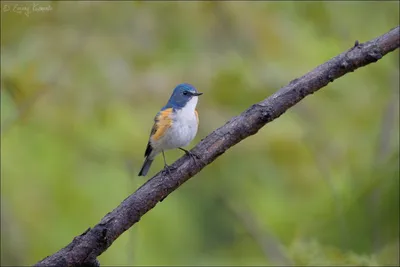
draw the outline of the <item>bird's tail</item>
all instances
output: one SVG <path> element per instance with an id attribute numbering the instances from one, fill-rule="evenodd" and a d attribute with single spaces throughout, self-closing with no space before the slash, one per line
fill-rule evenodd
<path id="1" fill-rule="evenodd" d="M 146 176 L 147 173 L 153 161 L 154 160 L 150 159 L 147 157 L 145 160 L 145 161 L 138 175 L 139 176 Z"/>

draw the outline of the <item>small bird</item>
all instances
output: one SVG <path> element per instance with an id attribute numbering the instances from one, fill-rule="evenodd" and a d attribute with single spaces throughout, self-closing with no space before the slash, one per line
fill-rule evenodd
<path id="1" fill-rule="evenodd" d="M 199 121 L 198 114 L 196 107 L 198 101 L 198 97 L 203 93 L 199 93 L 193 85 L 187 83 L 183 83 L 176 86 L 167 104 L 160 110 L 155 117 L 154 122 L 145 153 L 145 161 L 138 175 L 142 177 L 146 175 L 155 157 L 161 152 L 163 155 L 165 168 L 169 171 L 169 167 L 166 162 L 164 152 L 165 150 L 179 148 L 187 154 L 191 156 L 195 156 L 191 152 L 181 148 L 188 145 L 193 140 L 197 133 Z"/>

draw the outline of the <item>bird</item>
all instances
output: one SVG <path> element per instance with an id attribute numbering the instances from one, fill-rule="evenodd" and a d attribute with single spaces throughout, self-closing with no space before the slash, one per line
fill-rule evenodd
<path id="1" fill-rule="evenodd" d="M 188 83 L 181 83 L 175 87 L 167 103 L 155 116 L 153 125 L 144 155 L 145 159 L 138 176 L 146 176 L 155 157 L 160 153 L 162 153 L 164 161 L 164 167 L 168 172 L 171 167 L 167 165 L 164 153 L 165 150 L 174 149 L 178 148 L 190 156 L 197 156 L 191 152 L 183 148 L 188 145 L 193 140 L 197 133 L 199 122 L 199 117 L 196 108 L 198 101 L 198 97 L 204 93 L 197 92 L 197 89 L 192 85 Z"/>

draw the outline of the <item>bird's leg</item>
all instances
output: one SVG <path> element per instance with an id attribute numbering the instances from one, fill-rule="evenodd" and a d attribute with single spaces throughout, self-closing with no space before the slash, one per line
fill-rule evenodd
<path id="1" fill-rule="evenodd" d="M 166 162 L 164 151 L 162 149 L 162 153 L 164 162 L 164 167 L 167 168 L 168 166 Z"/>
<path id="2" fill-rule="evenodd" d="M 167 165 L 164 153 L 164 150 L 162 150 L 163 157 L 164 161 L 164 167 L 166 171 L 167 171 L 169 175 L 171 174 L 170 172 L 173 168 L 174 170 L 174 168 L 168 165 Z"/>
<path id="3" fill-rule="evenodd" d="M 183 151 L 184 151 L 186 155 L 190 156 L 194 161 L 197 165 L 197 160 L 199 160 L 205 165 L 201 158 L 196 154 L 180 147 L 178 148 Z"/>

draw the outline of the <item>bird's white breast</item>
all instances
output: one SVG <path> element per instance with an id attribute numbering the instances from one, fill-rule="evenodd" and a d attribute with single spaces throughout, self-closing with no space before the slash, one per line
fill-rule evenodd
<path id="1" fill-rule="evenodd" d="M 163 139 L 161 144 L 162 149 L 170 149 L 187 146 L 195 137 L 198 129 L 198 123 L 197 118 L 195 113 L 195 109 L 198 101 L 198 97 L 194 96 L 183 108 L 179 109 L 174 113 L 172 121 L 173 121 L 172 126 L 168 130 Z"/>

